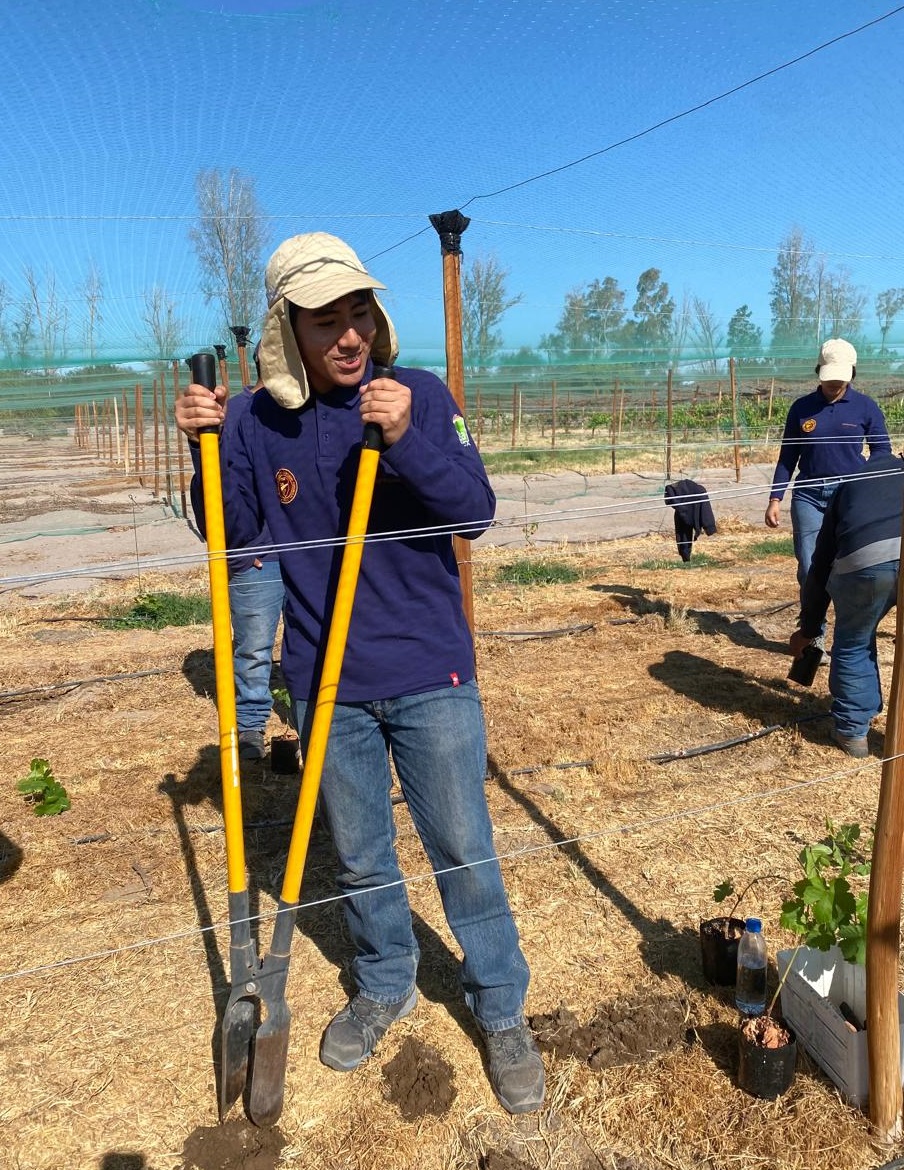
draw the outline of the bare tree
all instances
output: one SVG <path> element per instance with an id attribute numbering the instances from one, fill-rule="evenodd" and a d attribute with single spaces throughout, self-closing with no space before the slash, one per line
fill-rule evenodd
<path id="1" fill-rule="evenodd" d="M 469 366 L 478 370 L 486 369 L 503 344 L 503 337 L 495 328 L 509 309 L 523 300 L 521 293 L 510 298 L 506 291 L 506 280 L 509 274 L 493 256 L 486 259 L 475 258 L 463 276 L 462 291 L 463 312 L 462 319 L 464 349 Z"/>
<path id="2" fill-rule="evenodd" d="M 230 325 L 243 325 L 256 330 L 265 307 L 262 255 L 266 244 L 263 216 L 257 201 L 253 180 L 233 168 L 225 177 L 218 169 L 200 171 L 195 180 L 199 215 L 198 224 L 188 232 L 197 254 L 202 274 L 202 290 L 207 302 L 219 302 L 227 337 Z"/>
<path id="3" fill-rule="evenodd" d="M 773 268 L 770 305 L 772 317 L 772 346 L 777 353 L 793 352 L 805 347 L 812 347 L 818 323 L 818 302 L 813 244 L 804 237 L 800 228 L 795 227 L 779 247 L 776 263 Z"/>
<path id="4" fill-rule="evenodd" d="M 184 331 L 183 324 L 176 314 L 175 303 L 164 289 L 155 285 L 143 294 L 144 306 L 141 319 L 147 327 L 147 339 L 153 358 L 159 361 L 171 361 L 182 342 Z"/>
<path id="5" fill-rule="evenodd" d="M 710 304 L 695 295 L 692 302 L 693 320 L 691 326 L 691 332 L 698 348 L 703 369 L 714 374 L 718 373 L 718 358 L 725 341 L 718 319 L 714 313 Z"/>
<path id="6" fill-rule="evenodd" d="M 833 337 L 858 338 L 861 334 L 867 301 L 867 294 L 863 288 L 854 284 L 849 270 L 843 266 L 824 275 L 823 284 L 824 318 L 826 335 Z"/>
<path id="7" fill-rule="evenodd" d="M 875 303 L 875 311 L 879 323 L 881 335 L 881 352 L 885 354 L 888 335 L 898 315 L 904 307 L 904 288 L 898 287 L 884 290 L 877 295 Z"/>
<path id="8" fill-rule="evenodd" d="M 49 269 L 45 273 L 43 289 L 39 278 L 30 264 L 25 264 L 24 275 L 28 295 L 27 303 L 31 311 L 28 317 L 34 329 L 34 335 L 40 346 L 41 355 L 45 368 L 50 368 L 65 356 L 68 313 L 57 292 L 55 273 Z"/>
<path id="9" fill-rule="evenodd" d="M 96 354 L 97 330 L 103 319 L 101 308 L 103 299 L 103 280 L 95 263 L 91 261 L 87 275 L 81 289 L 86 308 L 86 315 L 84 325 L 84 340 L 86 355 L 93 361 Z"/>

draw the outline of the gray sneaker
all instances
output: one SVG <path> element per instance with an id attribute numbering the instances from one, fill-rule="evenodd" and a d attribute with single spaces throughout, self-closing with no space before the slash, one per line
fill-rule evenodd
<path id="1" fill-rule="evenodd" d="M 503 1107 L 511 1114 L 516 1114 L 536 1111 L 543 1105 L 545 1094 L 545 1072 L 543 1063 L 532 1034 L 526 1022 L 509 1029 L 485 1033 L 484 1037 L 489 1063 L 489 1077 L 493 1090 Z"/>
<path id="2" fill-rule="evenodd" d="M 831 740 L 844 751 L 848 755 L 855 758 L 865 758 L 869 756 L 869 750 L 867 737 L 845 737 L 834 728 L 830 732 Z"/>
<path id="3" fill-rule="evenodd" d="M 238 749 L 239 759 L 249 761 L 259 761 L 263 759 L 266 753 L 264 735 L 263 730 L 253 729 L 251 730 L 242 730 L 238 732 Z"/>
<path id="4" fill-rule="evenodd" d="M 320 1049 L 320 1061 L 336 1071 L 352 1071 L 371 1056 L 377 1044 L 393 1022 L 408 1015 L 415 1007 L 417 1000 L 417 992 L 414 988 L 407 999 L 394 1003 L 382 1004 L 357 994 L 333 1019 L 323 1033 Z"/>

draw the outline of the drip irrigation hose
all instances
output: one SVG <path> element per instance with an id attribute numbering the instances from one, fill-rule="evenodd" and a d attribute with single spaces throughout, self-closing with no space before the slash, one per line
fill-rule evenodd
<path id="1" fill-rule="evenodd" d="M 829 711 L 800 717 L 785 723 L 771 725 L 754 732 L 730 739 L 692 748 L 681 749 L 677 751 L 648 757 L 648 762 L 653 762 L 661 764 L 711 753 L 738 746 L 765 736 L 779 730 L 792 728 L 803 723 L 824 719 L 830 716 Z"/>

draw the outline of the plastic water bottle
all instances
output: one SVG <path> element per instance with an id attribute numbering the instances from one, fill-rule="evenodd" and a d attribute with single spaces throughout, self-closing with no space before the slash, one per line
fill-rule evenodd
<path id="1" fill-rule="evenodd" d="M 747 918 L 744 932 L 739 942 L 737 957 L 736 1005 L 741 1013 L 748 1016 L 758 1016 L 765 1012 L 767 959 L 766 943 L 762 933 L 762 922 L 755 918 Z"/>

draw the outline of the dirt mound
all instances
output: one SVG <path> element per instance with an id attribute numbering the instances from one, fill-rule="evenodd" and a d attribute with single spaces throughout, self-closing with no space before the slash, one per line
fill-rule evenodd
<path id="1" fill-rule="evenodd" d="M 386 1098 L 397 1106 L 405 1121 L 413 1121 L 428 1115 L 441 1116 L 447 1112 L 455 1099 L 454 1079 L 452 1067 L 437 1051 L 413 1037 L 407 1037 L 402 1044 L 397 1055 L 383 1067 L 384 1089 Z"/>
<path id="2" fill-rule="evenodd" d="M 638 1003 L 621 1000 L 599 1007 L 587 1023 L 582 1025 L 575 1014 L 564 1005 L 551 1014 L 532 1016 L 530 1022 L 541 1050 L 550 1052 L 558 1059 L 573 1057 L 585 1062 L 594 1070 L 643 1062 L 670 1050 L 683 1040 L 686 1029 L 685 1011 L 677 1000 L 666 998 L 654 998 Z"/>

